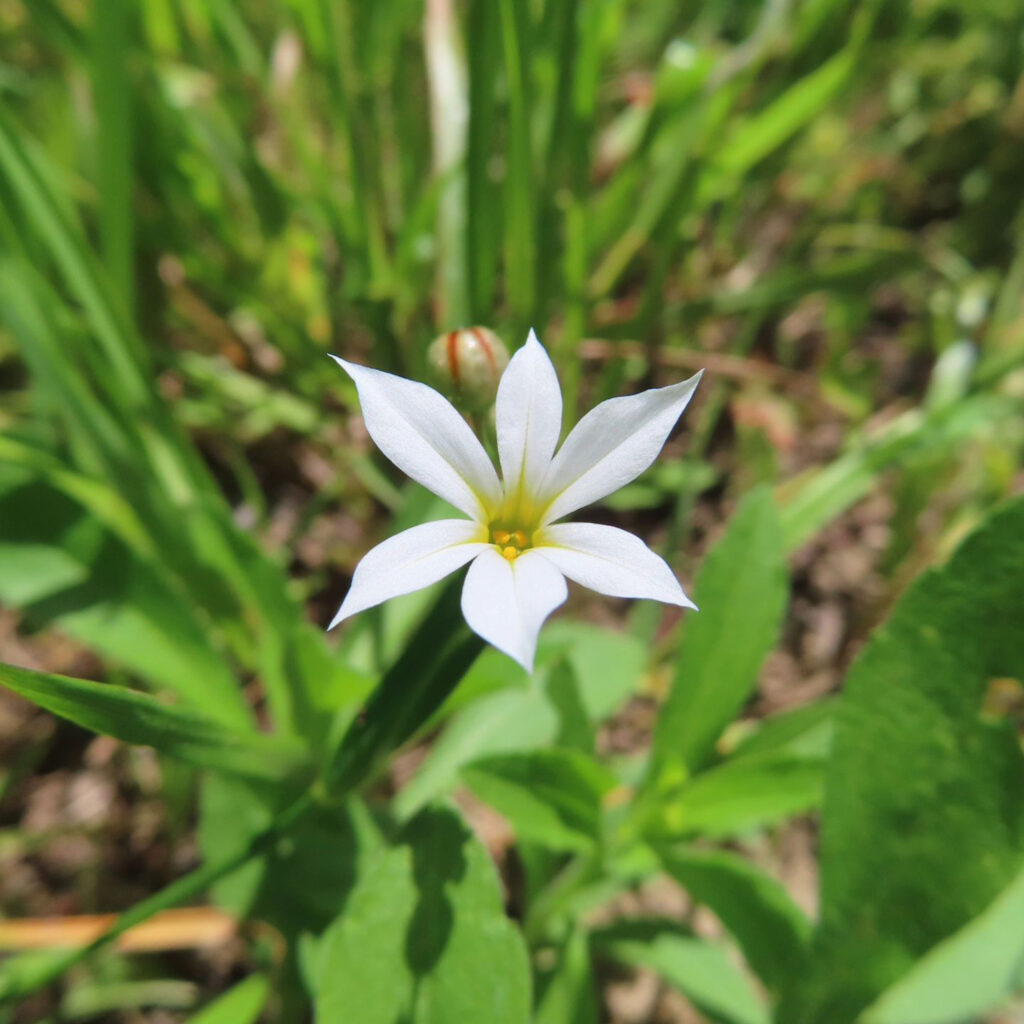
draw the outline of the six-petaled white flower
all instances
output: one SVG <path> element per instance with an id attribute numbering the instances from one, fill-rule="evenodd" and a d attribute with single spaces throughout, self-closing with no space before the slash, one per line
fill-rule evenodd
<path id="1" fill-rule="evenodd" d="M 501 478 L 468 424 L 446 399 L 427 385 L 335 358 L 356 384 L 367 430 L 381 451 L 401 470 L 470 517 L 431 522 L 405 530 L 371 549 L 357 565 L 349 592 L 329 629 L 348 617 L 388 599 L 427 587 L 471 562 L 462 591 L 461 608 L 470 629 L 531 671 L 541 624 L 567 597 L 566 577 L 608 596 L 651 599 L 695 609 L 665 561 L 629 532 L 606 525 L 556 522 L 627 484 L 651 465 L 698 385 L 700 374 L 678 384 L 603 402 L 582 418 L 557 451 L 562 419 L 562 397 L 554 366 L 532 330 L 526 344 L 514 355 L 499 382 L 495 411 Z"/>

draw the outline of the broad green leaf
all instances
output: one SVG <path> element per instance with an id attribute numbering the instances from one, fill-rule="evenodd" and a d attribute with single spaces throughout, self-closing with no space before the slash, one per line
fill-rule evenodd
<path id="1" fill-rule="evenodd" d="M 213 895 L 219 905 L 237 914 L 266 921 L 291 938 L 303 933 L 320 934 L 341 911 L 357 879 L 381 845 L 379 831 L 363 804 L 354 799 L 340 805 L 311 806 L 270 850 L 214 886 Z M 198 837 L 203 856 L 209 862 L 222 861 L 269 828 L 279 813 L 294 801 L 293 788 L 216 775 L 207 780 L 201 791 Z"/>
<path id="2" fill-rule="evenodd" d="M 180 707 L 163 704 L 151 696 L 119 687 L 33 671 L 0 663 L 0 683 L 45 709 L 82 727 L 130 743 L 151 746 L 164 753 L 201 767 L 262 778 L 281 779 L 300 772 L 308 763 L 303 747 L 296 741 L 241 729 L 234 730 L 205 715 Z"/>
<path id="3" fill-rule="evenodd" d="M 664 868 L 687 892 L 694 901 L 710 908 L 735 938 L 750 966 L 768 987 L 775 989 L 800 970 L 805 957 L 811 928 L 810 921 L 793 902 L 782 885 L 739 856 L 723 851 L 700 850 L 692 847 L 665 848 L 658 850 Z"/>
<path id="4" fill-rule="evenodd" d="M 270 996 L 270 984 L 264 975 L 253 975 L 235 986 L 189 1019 L 188 1024 L 255 1024 L 263 1010 Z"/>
<path id="5" fill-rule="evenodd" d="M 770 494 L 765 488 L 752 491 L 737 509 L 725 533 L 704 560 L 695 585 L 695 599 L 701 610 L 688 617 L 678 655 L 673 687 L 658 720 L 654 743 L 654 759 L 668 778 L 696 769 L 706 760 L 723 729 L 730 722 L 754 688 L 762 661 L 777 641 L 787 599 L 788 579 L 778 514 Z"/>
<path id="6" fill-rule="evenodd" d="M 557 748 L 478 759 L 462 771 L 462 777 L 477 797 L 498 811 L 509 820 L 520 839 L 531 840 L 554 850 L 586 850 L 593 847 L 600 835 L 602 798 L 615 786 L 615 777 L 599 762 L 579 751 Z"/>
<path id="7" fill-rule="evenodd" d="M 772 824 L 786 817 L 812 810 L 820 804 L 824 782 L 824 766 L 820 758 L 799 756 L 783 751 L 779 753 L 732 759 L 697 776 L 678 790 L 660 795 L 651 828 L 653 835 L 685 836 L 699 834 L 719 836 L 735 836 Z"/>
<path id="8" fill-rule="evenodd" d="M 485 1021 L 489 1024 L 526 1024 L 530 1014 L 530 975 L 526 950 L 519 933 L 504 913 L 501 886 L 488 854 L 452 811 L 431 809 L 418 815 L 400 835 L 396 846 L 379 854 L 362 872 L 342 912 L 324 936 L 315 1013 L 318 1021 L 358 1021 L 362 1024 L 446 1024 L 453 1021 Z"/>
<path id="9" fill-rule="evenodd" d="M 977 1019 L 1014 993 L 1024 991 L 1024 871 L 1023 867 L 1012 883 L 983 913 L 928 953 L 859 1018 L 864 1024 L 956 1024 Z"/>
<path id="10" fill-rule="evenodd" d="M 733 963 L 725 947 L 695 937 L 675 922 L 662 920 L 634 920 L 620 922 L 593 934 L 593 943 L 598 951 L 621 963 L 653 970 L 690 999 L 703 1011 L 731 1024 L 769 1024 L 768 1010 L 757 996 L 750 981 Z"/>
<path id="11" fill-rule="evenodd" d="M 888 623 L 876 632 L 849 675 L 837 718 L 833 754 L 828 768 L 821 845 L 821 919 L 808 969 L 795 982 L 780 1014 L 795 1024 L 843 1024 L 850 1021 L 930 949 L 979 914 L 1017 874 L 1024 859 L 1024 756 L 1011 726 L 980 714 L 990 679 L 1024 677 L 1024 649 L 1021 645 L 1021 610 L 1024 606 L 1024 499 L 1016 499 L 992 516 L 965 541 L 945 567 L 925 573 L 903 596 Z"/>

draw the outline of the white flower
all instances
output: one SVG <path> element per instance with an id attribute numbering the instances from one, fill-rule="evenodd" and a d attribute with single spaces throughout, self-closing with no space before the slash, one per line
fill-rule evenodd
<path id="1" fill-rule="evenodd" d="M 470 629 L 531 671 L 541 624 L 567 597 L 566 577 L 608 596 L 653 599 L 694 609 L 666 562 L 631 533 L 606 525 L 555 522 L 624 486 L 651 465 L 695 390 L 701 374 L 677 384 L 603 402 L 583 417 L 556 452 L 561 429 L 562 401 L 557 373 L 532 330 L 526 344 L 514 355 L 500 380 L 495 409 L 501 480 L 485 450 L 464 419 L 444 397 L 426 385 L 335 358 L 357 386 L 367 430 L 382 452 L 408 475 L 466 514 L 470 519 L 435 521 L 405 530 L 370 550 L 357 566 L 349 592 L 329 628 L 367 608 L 433 584 L 470 562 L 462 593 L 461 608 Z"/>

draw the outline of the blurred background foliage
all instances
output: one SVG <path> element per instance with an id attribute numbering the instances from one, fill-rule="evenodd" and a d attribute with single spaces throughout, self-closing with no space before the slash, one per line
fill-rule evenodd
<path id="1" fill-rule="evenodd" d="M 417 378 L 436 334 L 473 322 L 492 326 L 514 349 L 534 325 L 553 354 L 567 394 L 567 422 L 604 397 L 708 369 L 700 397 L 661 461 L 599 513 L 652 539 L 686 581 L 730 521 L 696 583 L 704 624 L 686 630 L 659 609 L 573 599 L 569 618 L 620 627 L 608 635 L 573 620 L 550 627 L 544 692 L 529 690 L 499 657 L 483 657 L 431 725 L 451 722 L 412 781 L 395 767 L 395 819 L 404 821 L 461 781 L 517 826 L 526 937 L 560 966 L 540 985 L 539 1020 L 595 1019 L 574 986 L 591 947 L 570 920 L 605 890 L 564 896 L 560 858 L 589 854 L 596 817 L 550 831 L 509 787 L 523 777 L 577 778 L 590 808 L 621 783 L 635 786 L 645 836 L 782 837 L 780 822 L 820 805 L 833 691 L 862 642 L 924 566 L 939 562 L 1003 499 L 1020 490 L 1024 427 L 1024 7 L 1016 0 L 589 0 L 275 0 L 0 0 L 0 645 L 6 661 L 144 687 L 237 730 L 272 722 L 281 742 L 228 754 L 244 776 L 281 779 L 331 748 L 428 605 L 423 595 L 359 618 L 339 648 L 321 635 L 361 554 L 389 532 L 436 515 L 437 504 L 378 460 L 363 433 L 354 391 L 326 357 L 328 351 Z M 155 806 L 149 852 L 120 864 L 111 854 L 126 823 L 89 825 L 89 853 L 68 870 L 46 866 L 45 849 L 75 827 L 65 813 L 30 815 L 40 780 L 69 777 L 86 741 L 12 711 L 0 739 L 3 848 L 36 879 L 0 883 L 5 914 L 122 908 L 190 863 L 194 778 L 162 756 L 156 782 L 133 762 L 91 769 L 120 791 L 124 819 Z M 917 956 L 963 923 L 1005 885 L 1010 854 L 976 896 L 901 946 L 899 936 L 839 995 L 825 991 L 834 935 L 806 992 L 788 991 L 790 1020 L 851 1019 Z M 161 989 L 116 958 L 63 993 L 62 1021 L 154 1004 L 187 1011 L 202 985 L 225 988 L 235 967 L 182 968 L 196 984 Z M 715 1001 L 698 979 L 733 970 L 728 961 L 687 961 L 687 937 L 665 932 L 662 961 L 651 936 L 608 928 L 593 955 L 657 970 L 713 1020 L 756 1020 L 747 1002 Z M 228 843 L 217 817 L 257 834 L 282 800 L 264 786 L 213 777 L 204 787 L 200 847 L 210 857 Z M 304 889 L 282 900 L 274 885 L 236 878 L 220 902 L 249 909 L 288 936 L 323 931 L 336 914 Z M 304 822 L 308 850 L 361 849 L 372 825 L 352 813 Z M 717 756 L 798 740 L 800 753 L 723 779 Z M 622 758 L 611 780 L 575 763 L 595 745 Z M 783 969 L 743 950 L 771 993 L 786 992 Z M 268 998 L 254 983 L 234 992 L 225 1021 Z M 291 958 L 283 1015 L 296 995 L 316 972 Z M 54 1013 L 52 990 L 12 1011 L 27 1022 Z M 695 894 L 706 876 L 674 854 L 672 876 Z M 582 687 L 583 717 L 566 713 L 565 671 Z M 786 712 L 776 740 L 750 739 L 766 715 Z M 1015 722 L 1020 698 L 1010 691 L 996 717 Z M 603 1013 L 633 1019 L 602 989 Z M 287 855 L 263 879 L 297 874 Z M 645 873 L 623 866 L 616 892 Z M 351 886 L 333 870 L 319 891 Z M 683 781 L 709 766 L 702 790 Z M 656 726 L 651 712 L 677 682 Z M 318 995 L 344 1008 L 346 993 Z"/>

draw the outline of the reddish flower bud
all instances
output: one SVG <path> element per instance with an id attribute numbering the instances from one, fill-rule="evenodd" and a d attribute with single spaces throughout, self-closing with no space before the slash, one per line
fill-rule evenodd
<path id="1" fill-rule="evenodd" d="M 509 361 L 508 351 L 501 339 L 489 328 L 476 326 L 451 331 L 436 338 L 431 344 L 427 353 L 428 365 L 435 384 L 439 389 L 470 410 L 481 410 L 494 403 L 499 380 Z"/>

